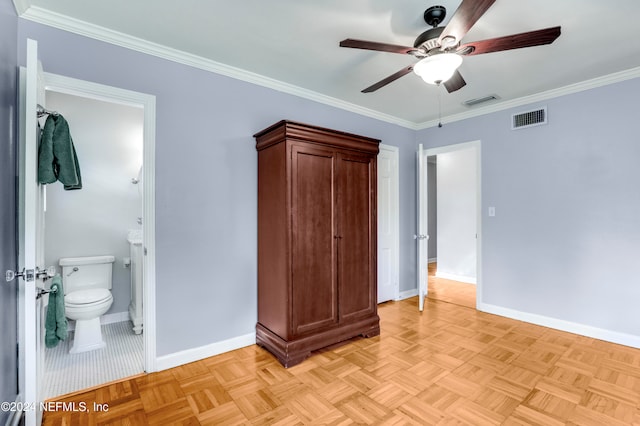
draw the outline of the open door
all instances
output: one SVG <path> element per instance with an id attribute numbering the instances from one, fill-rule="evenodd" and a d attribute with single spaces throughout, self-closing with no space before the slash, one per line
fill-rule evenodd
<path id="1" fill-rule="evenodd" d="M 38 139 L 37 106 L 39 102 L 44 107 L 44 89 L 42 73 L 39 69 L 36 40 L 27 40 L 27 55 L 26 68 L 20 68 L 20 78 L 19 115 L 20 119 L 19 168 L 18 214 L 19 226 L 19 266 L 23 268 L 23 275 L 19 283 L 18 303 L 19 307 L 19 347 L 18 351 L 19 365 L 19 394 L 24 405 L 25 426 L 39 425 L 42 419 L 40 382 L 44 365 L 42 347 L 44 342 L 40 326 L 43 322 L 42 307 L 42 299 L 37 299 L 38 288 L 44 288 L 44 280 L 47 275 L 44 271 L 44 186 L 38 183 L 37 174 Z"/>
<path id="2" fill-rule="evenodd" d="M 416 176 L 417 180 L 416 185 L 416 205 L 417 209 L 416 213 L 417 229 L 415 236 L 417 248 L 417 264 L 416 268 L 417 272 L 417 285 L 419 301 L 419 310 L 423 312 L 424 306 L 424 301 L 428 291 L 428 237 L 427 233 L 428 225 L 428 212 L 426 188 L 428 187 L 427 182 L 427 174 L 426 163 L 422 144 L 418 144 L 417 157 Z"/>

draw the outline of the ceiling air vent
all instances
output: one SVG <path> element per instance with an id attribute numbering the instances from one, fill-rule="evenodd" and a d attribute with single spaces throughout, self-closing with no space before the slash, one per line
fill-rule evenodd
<path id="1" fill-rule="evenodd" d="M 512 115 L 512 130 L 547 124 L 547 107 L 535 110 Z"/>
<path id="2" fill-rule="evenodd" d="M 500 99 L 497 95 L 490 95 L 479 98 L 471 99 L 463 102 L 463 105 L 470 107 L 475 106 L 479 104 L 495 100 Z"/>

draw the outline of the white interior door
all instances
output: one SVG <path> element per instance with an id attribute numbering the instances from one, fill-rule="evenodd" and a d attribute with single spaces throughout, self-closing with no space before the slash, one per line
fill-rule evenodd
<path id="1" fill-rule="evenodd" d="M 428 227 L 428 199 L 426 191 L 428 186 L 427 177 L 427 165 L 422 144 L 419 144 L 417 154 L 416 181 L 417 200 L 416 205 L 417 209 L 416 214 L 417 229 L 415 237 L 417 248 L 416 270 L 417 268 L 417 283 L 419 302 L 419 310 L 423 312 L 424 306 L 424 301 L 428 291 L 428 237 L 427 233 Z"/>
<path id="2" fill-rule="evenodd" d="M 28 40 L 26 68 L 20 68 L 20 92 L 19 103 L 20 130 L 19 203 L 19 264 L 28 274 L 19 281 L 19 389 L 20 397 L 25 406 L 25 422 L 26 426 L 39 425 L 42 419 L 40 383 L 42 375 L 43 360 L 41 324 L 43 323 L 42 300 L 36 299 L 38 287 L 44 287 L 44 281 L 37 272 L 44 270 L 44 186 L 38 183 L 37 174 L 38 139 L 37 130 L 37 107 L 38 103 L 44 106 L 44 89 L 42 72 L 38 64 L 37 41 Z"/>
<path id="3" fill-rule="evenodd" d="M 378 285 L 378 291 L 377 302 L 380 303 L 399 298 L 399 183 L 398 148 L 393 146 L 381 145 L 377 161 L 378 181 L 378 261 L 377 265 L 378 271 L 377 281 Z"/>

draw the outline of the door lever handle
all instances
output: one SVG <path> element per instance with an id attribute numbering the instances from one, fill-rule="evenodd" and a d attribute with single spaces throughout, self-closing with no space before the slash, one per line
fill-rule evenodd
<path id="1" fill-rule="evenodd" d="M 42 278 L 46 280 L 55 276 L 56 272 L 56 267 L 52 265 L 48 267 L 44 270 L 40 270 L 39 268 L 36 268 L 36 279 L 38 279 Z"/>

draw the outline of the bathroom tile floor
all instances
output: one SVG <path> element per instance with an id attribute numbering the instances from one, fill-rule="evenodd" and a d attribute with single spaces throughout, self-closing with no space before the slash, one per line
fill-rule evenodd
<path id="1" fill-rule="evenodd" d="M 44 400 L 109 382 L 143 372 L 144 366 L 143 334 L 135 335 L 129 321 L 115 323 L 102 325 L 102 333 L 107 346 L 103 349 L 76 354 L 69 354 L 73 336 L 73 332 L 69 332 L 69 337 L 54 348 L 45 348 L 45 374 L 43 384 Z"/>

